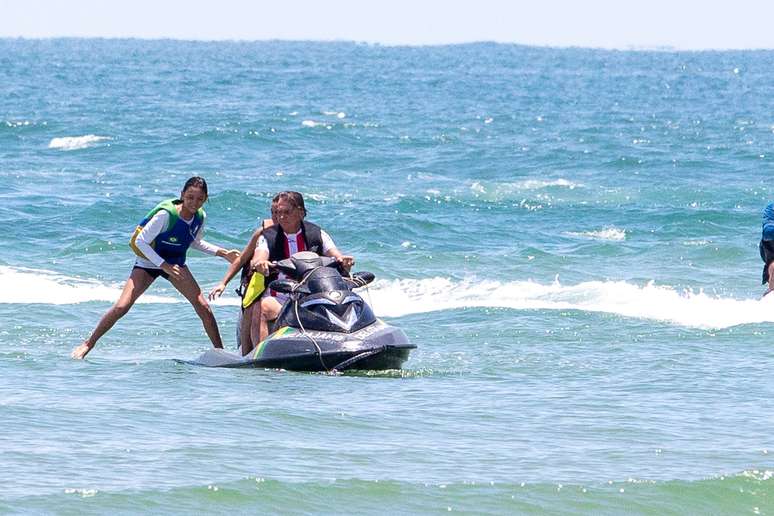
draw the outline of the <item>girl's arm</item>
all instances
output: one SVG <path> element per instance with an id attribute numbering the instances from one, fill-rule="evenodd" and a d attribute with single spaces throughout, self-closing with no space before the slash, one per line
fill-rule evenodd
<path id="1" fill-rule="evenodd" d="M 220 283 L 213 288 L 208 296 L 210 300 L 220 297 L 228 284 L 233 278 L 252 258 L 255 252 L 257 242 L 266 227 L 272 225 L 265 220 L 261 227 L 255 231 L 239 256 L 236 260 L 232 261 Z"/>
<path id="2" fill-rule="evenodd" d="M 232 263 L 239 258 L 239 251 L 235 249 L 228 250 L 219 246 L 210 243 L 202 239 L 204 227 L 204 223 L 198 230 L 194 241 L 190 244 L 193 248 L 203 252 L 206 254 L 221 257 Z"/>

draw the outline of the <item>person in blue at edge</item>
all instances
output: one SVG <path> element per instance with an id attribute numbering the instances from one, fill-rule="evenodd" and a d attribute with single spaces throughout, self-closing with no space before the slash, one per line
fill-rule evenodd
<path id="1" fill-rule="evenodd" d="M 204 328 L 214 347 L 223 348 L 221 338 L 215 318 L 197 283 L 185 263 L 187 248 L 193 247 L 207 254 L 222 257 L 231 263 L 239 257 L 239 250 L 227 250 L 202 240 L 205 213 L 202 207 L 208 196 L 207 182 L 201 177 L 192 177 L 185 183 L 179 199 L 171 199 L 158 204 L 140 223 L 130 241 L 131 247 L 138 256 L 128 279 L 118 300 L 103 316 L 90 336 L 72 351 L 71 358 L 82 359 L 91 351 L 98 341 L 120 318 L 126 314 L 136 301 L 159 276 L 164 277 L 189 301 L 202 321 Z"/>
<path id="2" fill-rule="evenodd" d="M 336 247 L 329 235 L 318 226 L 303 219 L 307 215 L 302 194 L 292 191 L 285 191 L 277 194 L 272 201 L 273 218 L 277 223 L 265 230 L 258 240 L 255 256 L 251 262 L 251 268 L 265 276 L 270 276 L 266 281 L 267 286 L 274 276 L 270 274 L 270 262 L 284 259 L 299 251 L 312 251 L 320 255 L 336 258 L 345 271 L 349 271 L 355 261 L 352 256 L 343 255 Z M 287 299 L 287 295 L 267 289 L 261 298 L 260 342 L 268 336 L 268 322 L 275 320 L 278 316 L 283 302 Z M 283 277 L 280 272 L 279 277 Z"/>
<path id="3" fill-rule="evenodd" d="M 774 202 L 767 205 L 763 212 L 762 231 L 762 235 L 759 247 L 760 256 L 764 262 L 764 266 L 762 276 L 762 283 L 767 285 L 767 290 L 764 296 L 770 293 L 774 288 Z"/>

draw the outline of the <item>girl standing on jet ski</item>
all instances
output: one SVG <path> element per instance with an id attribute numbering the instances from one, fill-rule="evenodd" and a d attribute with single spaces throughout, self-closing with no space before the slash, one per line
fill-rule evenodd
<path id="1" fill-rule="evenodd" d="M 304 251 L 311 251 L 323 256 L 335 257 L 345 270 L 349 271 L 355 261 L 352 256 L 344 255 L 338 250 L 330 236 L 318 226 L 304 220 L 307 213 L 302 195 L 298 192 L 285 191 L 277 194 L 272 201 L 272 215 L 277 224 L 265 230 L 259 238 L 256 253 L 251 263 L 252 269 L 270 278 L 266 280 L 267 285 L 276 275 L 270 275 L 270 263 L 288 258 L 297 252 Z M 260 335 L 259 342 L 268 336 L 268 322 L 276 319 L 287 296 L 278 292 L 266 291 L 261 299 Z"/>
<path id="2" fill-rule="evenodd" d="M 190 246 L 207 254 L 221 257 L 232 263 L 239 255 L 239 250 L 227 250 L 202 240 L 205 213 L 202 207 L 208 196 L 207 182 L 201 177 L 192 177 L 185 183 L 179 199 L 171 199 L 158 204 L 140 223 L 130 241 L 130 245 L 138 256 L 129 277 L 117 302 L 105 313 L 92 333 L 85 341 L 74 349 L 71 356 L 80 360 L 88 354 L 102 336 L 132 307 L 134 303 L 160 275 L 164 277 L 191 303 L 202 322 L 206 332 L 214 347 L 223 348 L 216 320 L 195 279 L 185 264 L 186 252 Z"/>

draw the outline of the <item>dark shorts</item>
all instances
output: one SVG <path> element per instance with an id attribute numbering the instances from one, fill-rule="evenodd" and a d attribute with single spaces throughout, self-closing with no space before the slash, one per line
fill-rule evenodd
<path id="1" fill-rule="evenodd" d="M 764 262 L 763 272 L 762 277 L 762 284 L 768 283 L 769 278 L 768 269 L 769 265 L 774 261 L 774 241 L 770 240 L 761 240 L 759 246 L 759 250 L 761 258 Z"/>
<path id="2" fill-rule="evenodd" d="M 160 269 L 144 268 L 145 267 L 134 266 L 132 270 L 137 269 L 144 271 L 148 274 L 154 279 L 158 278 L 160 276 L 169 281 L 169 277 L 167 273 Z"/>

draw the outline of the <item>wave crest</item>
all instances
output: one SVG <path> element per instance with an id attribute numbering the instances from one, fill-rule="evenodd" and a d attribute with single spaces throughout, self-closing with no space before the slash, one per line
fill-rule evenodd
<path id="1" fill-rule="evenodd" d="M 558 280 L 549 285 L 532 281 L 462 280 L 436 277 L 420 279 L 379 280 L 360 293 L 371 305 L 377 316 L 398 317 L 414 314 L 469 308 L 502 308 L 516 310 L 573 310 L 614 314 L 626 317 L 654 320 L 676 325 L 706 329 L 720 329 L 745 324 L 774 322 L 774 295 L 759 299 L 738 299 L 718 297 L 689 290 L 680 291 L 672 287 L 657 285 L 652 281 L 642 286 L 622 281 L 592 281 L 563 286 Z M 93 280 L 65 276 L 51 271 L 0 266 L 0 304 L 70 304 L 94 301 L 114 302 L 121 293 L 121 284 L 109 285 Z M 181 296 L 144 295 L 139 301 L 146 303 L 185 303 Z M 213 304 L 237 306 L 240 300 L 228 294 Z"/>
<path id="2" fill-rule="evenodd" d="M 121 292 L 122 285 L 106 285 L 98 281 L 66 276 L 52 271 L 36 269 L 19 268 L 0 266 L 0 303 L 37 304 L 53 304 L 60 305 L 94 301 L 116 302 Z M 153 303 L 165 303 L 178 302 L 174 298 L 150 295 L 143 295 L 138 302 Z"/>
<path id="3" fill-rule="evenodd" d="M 566 235 L 597 240 L 618 241 L 624 241 L 626 237 L 626 232 L 625 230 L 613 227 L 609 227 L 596 231 L 574 232 L 567 232 Z"/>
<path id="4" fill-rule="evenodd" d="M 643 286 L 620 281 L 593 281 L 570 285 L 563 285 L 557 281 L 548 285 L 530 281 L 454 281 L 443 277 L 417 280 L 378 280 L 369 291 L 374 310 L 378 315 L 395 317 L 425 312 L 466 308 L 504 308 L 518 310 L 574 310 L 615 314 L 620 316 L 653 320 L 683 326 L 707 329 L 720 329 L 750 323 L 774 322 L 773 299 L 736 299 L 711 296 L 703 292 L 681 291 L 669 286 L 661 286 L 652 281 Z"/>
<path id="5" fill-rule="evenodd" d="M 100 142 L 112 139 L 109 137 L 90 134 L 89 135 L 70 137 L 63 137 L 53 138 L 49 143 L 48 148 L 66 151 L 82 149 L 94 146 Z"/>

